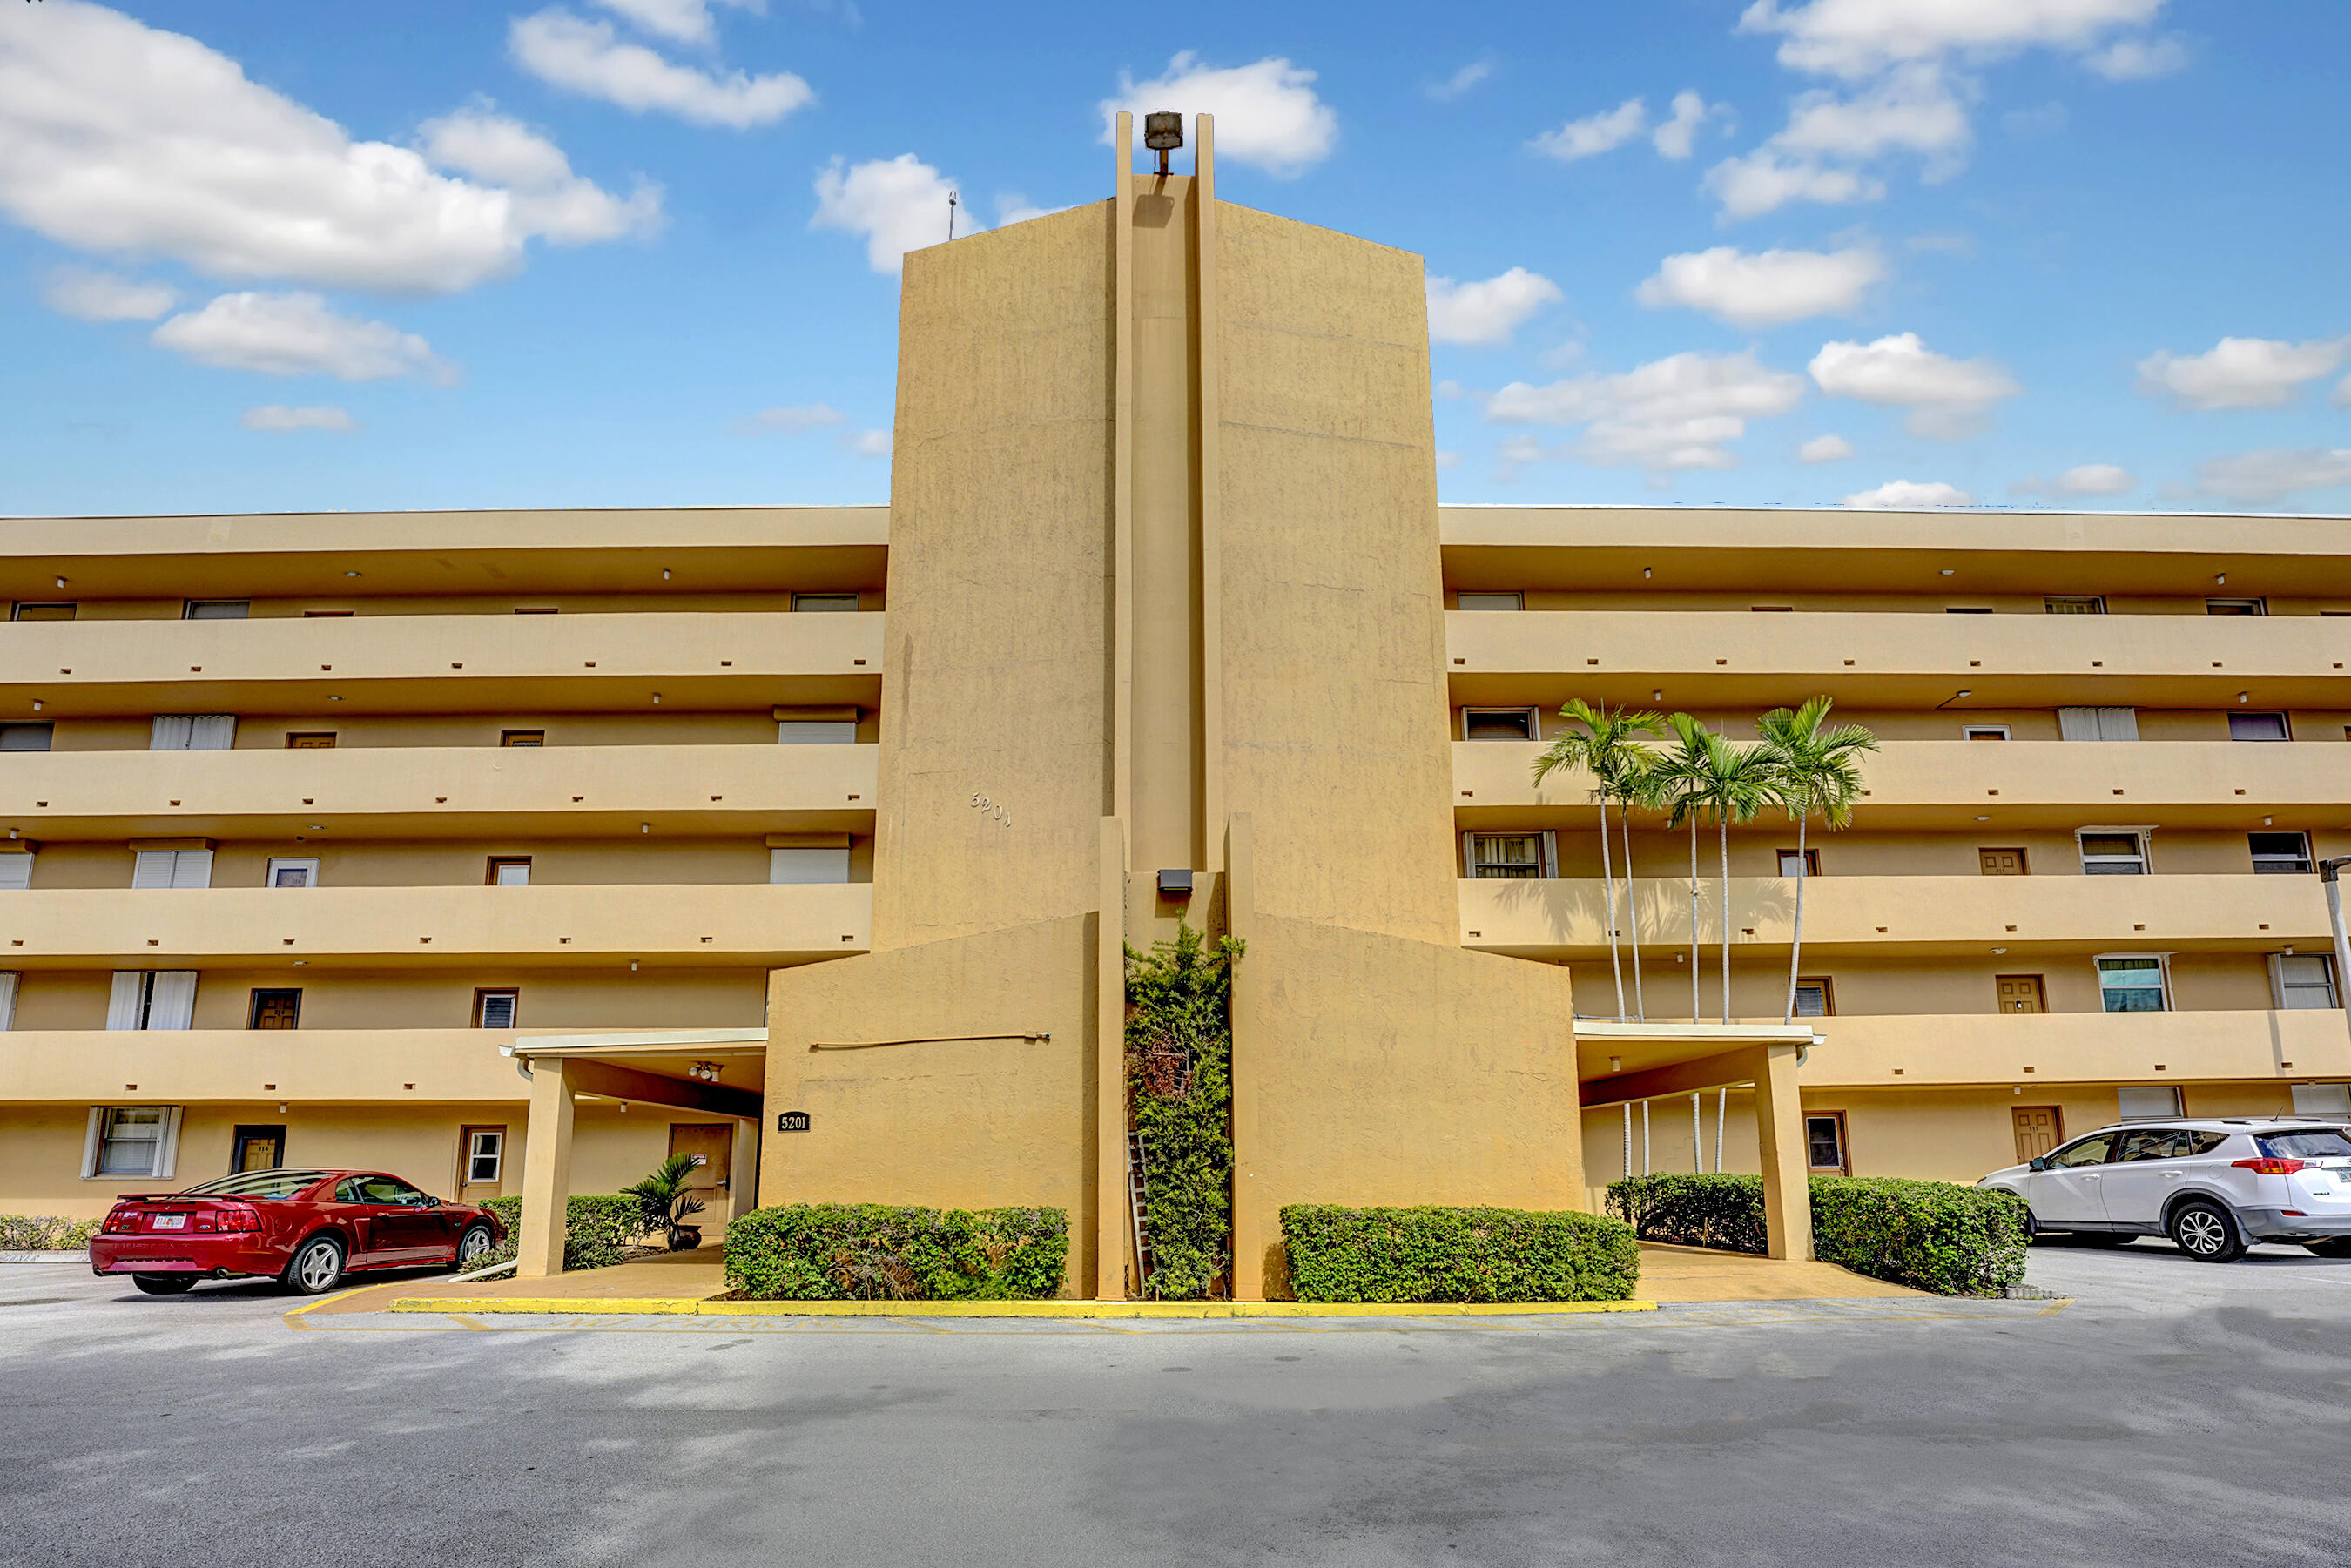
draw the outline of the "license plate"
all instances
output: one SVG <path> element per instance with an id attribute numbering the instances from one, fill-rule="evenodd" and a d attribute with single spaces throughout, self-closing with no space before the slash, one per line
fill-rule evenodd
<path id="1" fill-rule="evenodd" d="M 187 1218 L 185 1214 L 168 1214 L 155 1216 L 151 1228 L 160 1230 L 184 1229 Z"/>

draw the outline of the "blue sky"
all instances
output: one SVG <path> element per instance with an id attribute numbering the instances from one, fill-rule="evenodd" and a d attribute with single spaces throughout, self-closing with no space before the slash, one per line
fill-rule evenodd
<path id="1" fill-rule="evenodd" d="M 1960 505 L 2189 510 L 2351 511 L 2350 6 L 2328 0 L 1653 0 L 1645 5 L 1024 7 L 826 0 L 135 4 L 7 0 L 0 28 L 0 514 L 870 502 L 886 499 L 899 252 L 944 235 L 947 189 L 985 225 L 1106 193 L 1105 104 L 1217 111 L 1223 196 L 1421 253 L 1430 272 L 1441 493 L 1455 501 Z"/>

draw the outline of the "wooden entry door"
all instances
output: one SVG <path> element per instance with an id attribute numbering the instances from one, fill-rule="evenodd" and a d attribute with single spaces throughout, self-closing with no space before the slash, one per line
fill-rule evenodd
<path id="1" fill-rule="evenodd" d="M 2011 1112 L 2018 1162 L 2022 1163 L 2053 1151 L 2064 1139 L 2062 1111 L 2055 1106 L 2014 1106 Z"/>
<path id="2" fill-rule="evenodd" d="M 710 1124 L 671 1124 L 669 1153 L 703 1156 L 704 1163 L 688 1177 L 688 1185 L 705 1207 L 701 1214 L 688 1218 L 685 1223 L 704 1228 L 706 1233 L 724 1227 L 729 1215 L 728 1190 L 736 1126 L 732 1122 Z"/>
<path id="3" fill-rule="evenodd" d="M 286 1128 L 282 1125 L 238 1125 L 234 1128 L 230 1174 L 277 1169 L 283 1166 Z"/>
<path id="4" fill-rule="evenodd" d="M 2007 975 L 1997 977 L 1998 1009 L 2003 1013 L 2042 1013 L 2046 1011 L 2043 977 L 2037 975 Z"/>

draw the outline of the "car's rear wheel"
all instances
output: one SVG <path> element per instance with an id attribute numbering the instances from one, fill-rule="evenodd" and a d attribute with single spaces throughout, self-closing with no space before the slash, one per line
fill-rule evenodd
<path id="1" fill-rule="evenodd" d="M 476 1224 L 468 1227 L 460 1237 L 454 1261 L 457 1272 L 465 1272 L 475 1266 L 478 1260 L 488 1252 L 494 1244 L 490 1228 L 486 1225 Z"/>
<path id="2" fill-rule="evenodd" d="M 183 1293 L 192 1289 L 199 1277 L 190 1273 L 134 1274 L 133 1282 L 140 1291 L 150 1295 L 172 1295 Z"/>
<path id="3" fill-rule="evenodd" d="M 2336 1238 L 2305 1243 L 2307 1249 L 2321 1257 L 2338 1259 L 2351 1259 L 2351 1238 Z"/>
<path id="4" fill-rule="evenodd" d="M 316 1237 L 299 1247 L 280 1277 L 283 1286 L 296 1293 L 315 1296 L 333 1288 L 343 1276 L 344 1256 L 341 1245 L 331 1237 Z"/>
<path id="5" fill-rule="evenodd" d="M 2168 1223 L 2168 1233 L 2183 1252 L 2199 1260 L 2216 1263 L 2232 1262 L 2243 1255 L 2248 1246 L 2231 1215 L 2219 1204 L 2204 1199 L 2189 1199 L 2175 1208 Z"/>

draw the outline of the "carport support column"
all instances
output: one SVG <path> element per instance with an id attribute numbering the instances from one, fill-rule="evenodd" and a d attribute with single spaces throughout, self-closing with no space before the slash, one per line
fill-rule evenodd
<path id="1" fill-rule="evenodd" d="M 1768 1045 L 1756 1050 L 1754 1111 L 1757 1125 L 1767 1232 L 1767 1255 L 1773 1260 L 1810 1260 L 1813 1255 L 1809 1195 L 1809 1160 L 1804 1137 L 1801 1097 L 1797 1079 L 1800 1046 Z"/>
<path id="2" fill-rule="evenodd" d="M 517 1278 L 537 1278 L 559 1275 L 563 1271 L 575 1096 L 561 1058 L 540 1058 L 532 1062 L 531 1093 L 525 1154 L 523 1198 L 519 1220 Z"/>

